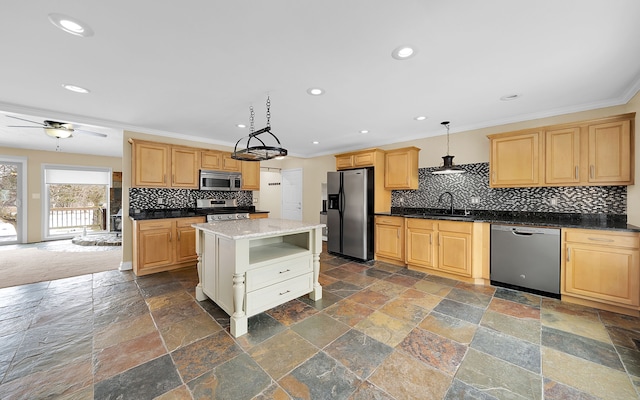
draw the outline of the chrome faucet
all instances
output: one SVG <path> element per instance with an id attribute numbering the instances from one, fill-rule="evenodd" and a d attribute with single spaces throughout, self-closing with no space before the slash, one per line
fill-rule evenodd
<path id="1" fill-rule="evenodd" d="M 451 192 L 447 191 L 443 193 L 439 196 L 438 204 L 439 203 L 441 203 L 443 199 L 444 196 L 448 194 L 450 197 L 450 214 L 453 215 L 454 211 L 454 202 L 453 195 Z"/>

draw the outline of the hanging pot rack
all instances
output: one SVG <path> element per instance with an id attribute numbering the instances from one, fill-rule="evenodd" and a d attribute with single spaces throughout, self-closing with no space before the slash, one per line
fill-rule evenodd
<path id="1" fill-rule="evenodd" d="M 270 99 L 268 95 L 266 103 L 267 109 L 266 115 L 267 117 L 267 126 L 254 132 L 254 113 L 253 106 L 250 106 L 250 125 L 251 133 L 247 136 L 242 138 L 237 141 L 231 156 L 234 159 L 245 161 L 262 161 L 286 156 L 289 152 L 283 148 L 278 138 L 271 132 L 270 119 Z M 275 145 L 268 145 L 264 142 L 269 139 L 269 135 L 275 141 Z M 246 140 L 245 146 L 238 149 L 238 145 L 244 140 Z M 265 141 L 259 136 L 267 133 Z"/>

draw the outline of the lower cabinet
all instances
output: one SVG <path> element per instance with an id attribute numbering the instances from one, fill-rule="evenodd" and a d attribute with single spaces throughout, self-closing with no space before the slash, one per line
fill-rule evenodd
<path id="1" fill-rule="evenodd" d="M 197 258 L 195 243 L 196 239 L 195 230 L 190 224 L 206 222 L 204 217 L 191 217 L 185 218 L 146 220 L 136 220 L 133 224 L 134 235 L 133 240 L 133 272 L 139 276 L 179 268 L 190 265 L 195 265 Z"/>
<path id="2" fill-rule="evenodd" d="M 417 218 L 406 218 L 406 263 L 409 268 L 429 273 L 480 284 L 489 282 L 489 223 L 421 219 Z"/>
<path id="3" fill-rule="evenodd" d="M 379 216 L 375 216 L 375 259 L 388 262 L 394 264 L 404 265 L 404 217 Z"/>
<path id="4" fill-rule="evenodd" d="M 249 219 L 253 219 L 268 218 L 269 214 L 269 213 L 264 212 L 266 213 L 253 213 L 249 214 Z"/>
<path id="5" fill-rule="evenodd" d="M 633 315 L 637 315 L 640 310 L 640 234 L 631 232 L 606 231 L 571 229 L 563 229 L 563 250 L 561 294 L 562 300 Z"/>

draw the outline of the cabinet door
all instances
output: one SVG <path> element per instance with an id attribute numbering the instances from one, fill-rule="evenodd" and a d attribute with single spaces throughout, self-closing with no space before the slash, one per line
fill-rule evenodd
<path id="1" fill-rule="evenodd" d="M 584 298 L 607 301 L 627 305 L 638 306 L 640 302 L 639 282 L 640 278 L 639 269 L 639 251 L 634 249 L 617 249 L 610 247 L 576 243 L 566 243 L 565 250 L 564 271 L 565 275 L 564 284 L 564 292 L 568 294 L 574 294 Z"/>
<path id="2" fill-rule="evenodd" d="M 241 172 L 241 161 L 231 158 L 231 153 L 222 153 L 222 158 L 221 169 L 225 171 L 236 172 Z"/>
<path id="3" fill-rule="evenodd" d="M 172 187 L 192 188 L 198 188 L 199 170 L 199 151 L 195 149 L 176 147 L 171 147 L 171 154 L 172 175 L 171 184 Z"/>
<path id="4" fill-rule="evenodd" d="M 580 181 L 580 127 L 571 127 L 567 128 L 554 130 L 549 130 L 545 132 L 545 147 L 546 151 L 545 162 L 546 166 L 545 171 L 545 182 L 548 184 L 574 184 Z"/>
<path id="5" fill-rule="evenodd" d="M 390 189 L 418 189 L 418 176 L 417 153 L 418 152 L 406 150 L 408 151 L 392 152 L 388 152 L 385 155 L 385 188 Z"/>
<path id="6" fill-rule="evenodd" d="M 375 162 L 375 153 L 373 152 L 368 152 L 364 153 L 356 154 L 354 156 L 354 166 L 357 167 L 364 167 L 373 166 Z"/>
<path id="7" fill-rule="evenodd" d="M 439 247 L 438 256 L 438 269 L 455 274 L 471 277 L 471 234 L 456 232 L 440 231 L 438 234 L 438 243 Z"/>
<path id="8" fill-rule="evenodd" d="M 202 169 L 211 170 L 221 170 L 221 160 L 222 156 L 221 152 L 213 151 L 201 151 L 201 163 L 200 165 Z"/>
<path id="9" fill-rule="evenodd" d="M 173 262 L 174 245 L 173 247 L 173 225 L 172 221 L 164 221 L 140 221 L 138 225 L 138 248 L 136 249 L 138 253 L 138 270 L 143 273 L 136 272 L 137 275 L 144 274 L 144 269 L 169 265 Z"/>
<path id="10" fill-rule="evenodd" d="M 536 186 L 540 186 L 540 146 L 541 140 L 539 131 L 501 137 L 491 138 L 490 168 L 491 172 L 490 181 L 491 187 L 513 187 Z"/>
<path id="11" fill-rule="evenodd" d="M 204 218 L 182 218 L 176 220 L 176 262 L 182 262 L 195 261 L 197 260 L 196 245 L 196 230 L 191 225 L 195 223 L 200 223 L 204 222 Z"/>
<path id="12" fill-rule="evenodd" d="M 377 256 L 389 258 L 401 261 L 404 261 L 403 218 L 399 217 L 387 217 L 381 218 L 376 218 L 375 247 L 375 251 Z"/>
<path id="13" fill-rule="evenodd" d="M 589 127 L 589 183 L 614 184 L 633 184 L 631 165 L 631 143 L 630 120 L 591 125 Z"/>
<path id="14" fill-rule="evenodd" d="M 258 162 L 245 161 L 241 162 L 242 174 L 242 190 L 260 190 L 260 163 Z"/>
<path id="15" fill-rule="evenodd" d="M 353 155 L 350 155 L 346 156 L 336 156 L 336 169 L 340 170 L 341 169 L 345 169 L 352 168 L 354 165 L 354 159 Z"/>
<path id="16" fill-rule="evenodd" d="M 165 144 L 141 142 L 134 142 L 133 147 L 133 181 L 132 186 L 137 187 L 165 187 L 169 186 L 167 176 L 170 157 L 169 146 Z"/>
<path id="17" fill-rule="evenodd" d="M 406 263 L 410 265 L 415 265 L 430 268 L 436 268 L 435 240 L 434 237 L 436 233 L 432 230 L 416 228 L 407 228 L 406 239 Z"/>

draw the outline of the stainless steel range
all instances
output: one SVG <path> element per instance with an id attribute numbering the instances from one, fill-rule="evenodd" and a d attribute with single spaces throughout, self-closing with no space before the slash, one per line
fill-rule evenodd
<path id="1" fill-rule="evenodd" d="M 211 212 L 206 215 L 207 222 L 238 220 L 249 219 L 249 214 L 250 213 L 238 210 L 237 201 L 234 199 L 196 199 L 196 209 L 202 210 L 206 212 Z"/>

